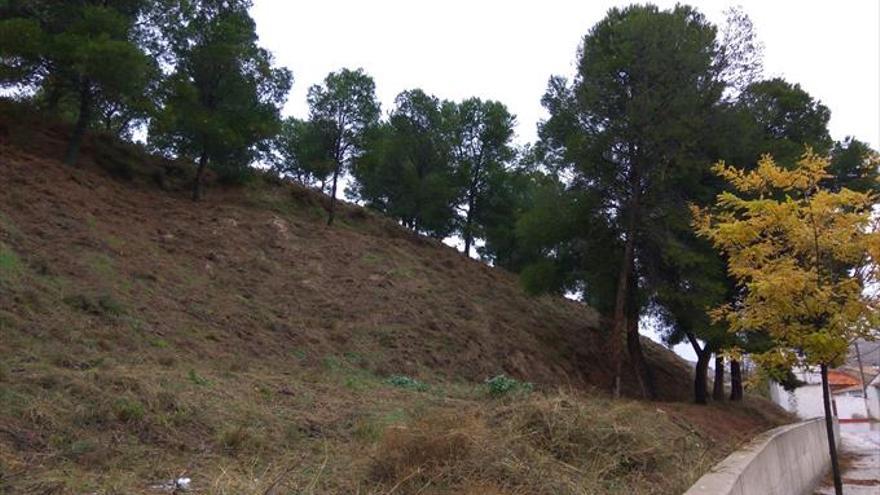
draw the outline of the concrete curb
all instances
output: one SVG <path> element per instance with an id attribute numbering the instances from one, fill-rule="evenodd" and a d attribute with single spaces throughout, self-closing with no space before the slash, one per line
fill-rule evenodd
<path id="1" fill-rule="evenodd" d="M 809 495 L 831 467 L 823 418 L 816 418 L 799 423 L 779 427 L 759 435 L 744 447 L 730 455 L 697 481 L 684 495 Z M 835 438 L 839 446 L 840 439 L 839 425 L 835 419 Z"/>

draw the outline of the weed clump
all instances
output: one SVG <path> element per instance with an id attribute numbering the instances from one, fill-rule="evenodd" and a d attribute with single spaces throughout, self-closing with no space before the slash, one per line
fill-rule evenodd
<path id="1" fill-rule="evenodd" d="M 202 386 L 209 385 L 210 381 L 206 378 L 203 377 L 197 373 L 194 369 L 190 369 L 188 373 L 188 377 L 190 381 L 196 385 Z"/>
<path id="2" fill-rule="evenodd" d="M 119 421 L 126 423 L 133 423 L 141 421 L 145 416 L 145 410 L 142 404 L 133 400 L 125 398 L 121 398 L 113 403 L 113 410 L 114 414 Z"/>
<path id="3" fill-rule="evenodd" d="M 118 316 L 124 314 L 125 310 L 121 303 L 111 296 L 106 294 L 97 296 L 93 296 L 81 294 L 76 294 L 63 298 L 63 302 L 74 309 L 97 316 Z"/>
<path id="4" fill-rule="evenodd" d="M 225 429 L 220 433 L 219 442 L 224 451 L 230 454 L 236 454 L 252 448 L 257 448 L 261 442 L 250 429 L 242 425 L 236 427 Z"/>
<path id="5" fill-rule="evenodd" d="M 488 379 L 485 382 L 491 397 L 500 397 L 513 394 L 527 394 L 533 391 L 533 383 L 520 381 L 502 374 Z"/>
<path id="6" fill-rule="evenodd" d="M 405 375 L 394 375 L 386 380 L 386 383 L 401 388 L 418 391 L 426 391 L 430 388 L 427 384 L 418 380 Z"/>

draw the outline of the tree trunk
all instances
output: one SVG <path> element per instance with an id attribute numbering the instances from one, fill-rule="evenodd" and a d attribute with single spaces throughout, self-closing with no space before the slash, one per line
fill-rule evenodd
<path id="1" fill-rule="evenodd" d="M 464 253 L 466 257 L 470 257 L 470 251 L 473 240 L 472 229 L 474 202 L 472 195 L 468 199 L 468 210 L 466 215 L 465 224 L 463 231 L 464 243 Z"/>
<path id="2" fill-rule="evenodd" d="M 639 192 L 634 190 L 626 220 L 624 252 L 619 272 L 616 290 L 613 331 L 609 341 L 610 358 L 614 369 L 614 373 L 612 385 L 613 397 L 618 398 L 621 394 L 622 352 L 623 343 L 627 338 L 627 307 L 631 273 L 635 264 L 635 243 L 637 219 L 639 204 Z M 633 177 L 632 182 L 638 184 L 638 180 Z"/>
<path id="3" fill-rule="evenodd" d="M 730 396 L 730 401 L 742 401 L 743 397 L 743 389 L 741 367 L 739 360 L 731 359 L 730 362 L 731 389 Z"/>
<path id="4" fill-rule="evenodd" d="M 831 458 L 832 472 L 835 490 L 835 495 L 843 495 L 841 474 L 839 465 L 833 425 L 830 396 L 830 391 L 828 381 L 828 368 L 827 364 L 821 364 L 821 373 L 823 392 L 823 401 L 825 416 L 826 433 L 828 441 L 829 453 Z"/>
<path id="5" fill-rule="evenodd" d="M 331 226 L 333 222 L 335 216 L 336 198 L 338 179 L 340 168 L 341 166 L 338 162 L 333 174 L 331 190 L 329 211 L 327 223 L 327 226 Z"/>
<path id="6" fill-rule="evenodd" d="M 708 366 L 710 359 L 712 353 L 707 348 L 698 353 L 698 359 L 695 370 L 694 393 L 694 400 L 696 404 L 708 404 L 708 387 L 707 383 L 708 373 Z"/>
<path id="7" fill-rule="evenodd" d="M 47 95 L 47 104 L 46 108 L 48 113 L 53 116 L 57 114 L 60 100 L 61 98 L 61 92 L 59 84 L 56 82 L 56 78 L 50 76 L 47 78 L 46 87 L 48 88 Z"/>
<path id="8" fill-rule="evenodd" d="M 627 328 L 626 308 L 627 290 L 630 275 L 630 265 L 629 260 L 633 258 L 634 242 L 631 235 L 627 235 L 624 252 L 624 260 L 619 273 L 614 315 L 613 330 L 609 340 L 610 357 L 613 367 L 612 393 L 615 398 L 621 397 L 621 380 L 623 355 L 622 350 L 624 340 L 626 340 Z"/>
<path id="9" fill-rule="evenodd" d="M 208 160 L 207 152 L 203 151 L 199 157 L 196 175 L 193 186 L 192 197 L 192 201 L 200 201 L 202 198 L 202 185 L 204 173 L 206 169 Z"/>
<path id="10" fill-rule="evenodd" d="M 65 163 L 72 166 L 76 164 L 78 155 L 84 135 L 90 119 L 92 94 L 90 82 L 87 78 L 81 81 L 79 99 L 80 97 L 80 106 L 78 116 L 68 146 L 65 158 Z"/>
<path id="11" fill-rule="evenodd" d="M 716 353 L 713 392 L 712 396 L 714 401 L 722 401 L 725 399 L 724 380 L 725 375 L 724 364 L 724 359 L 722 355 Z"/>
<path id="12" fill-rule="evenodd" d="M 632 274 L 629 278 L 627 318 L 627 346 L 628 354 L 632 363 L 634 374 L 638 379 L 643 398 L 651 400 L 657 400 L 657 394 L 653 371 L 644 355 L 639 330 L 639 307 L 636 296 L 638 290 L 635 278 Z M 629 273 L 633 274 L 635 270 L 632 266 Z"/>

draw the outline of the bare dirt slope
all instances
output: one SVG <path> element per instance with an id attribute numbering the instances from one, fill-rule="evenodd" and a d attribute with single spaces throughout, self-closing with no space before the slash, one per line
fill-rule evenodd
<path id="1" fill-rule="evenodd" d="M 468 259 L 447 246 L 414 235 L 373 213 L 347 205 L 332 229 L 324 226 L 323 197 L 260 175 L 239 186 L 212 184 L 203 203 L 190 202 L 184 188 L 191 174 L 187 165 L 164 161 L 107 137 L 89 136 L 77 170 L 60 164 L 67 128 L 5 103 L 0 114 L 0 493 L 151 493 L 152 485 L 186 472 L 201 493 L 602 493 L 671 493 L 739 440 L 779 420 L 748 407 L 699 409 L 680 404 L 610 403 L 589 389 L 609 384 L 601 323 L 588 307 L 558 298 L 526 296 L 512 275 Z M 687 366 L 666 350 L 653 345 L 647 350 L 665 400 L 686 400 L 691 385 Z M 500 373 L 535 383 L 537 391 L 492 399 L 482 381 Z M 718 429 L 708 417 L 722 418 L 736 429 Z M 598 455 L 597 442 L 617 451 Z M 594 456 L 610 463 L 597 471 Z M 639 435 L 638 419 L 650 436 Z"/>

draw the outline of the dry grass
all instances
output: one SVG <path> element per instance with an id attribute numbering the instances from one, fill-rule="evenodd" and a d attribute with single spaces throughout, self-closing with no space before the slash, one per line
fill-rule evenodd
<path id="1" fill-rule="evenodd" d="M 540 394 L 503 404 L 476 405 L 453 413 L 430 416 L 410 425 L 388 430 L 374 452 L 369 477 L 377 482 L 376 493 L 478 493 L 490 486 L 493 493 L 568 494 L 618 493 L 661 494 L 681 492 L 731 446 L 724 441 L 708 441 L 657 406 L 633 401 L 609 401 L 599 397 L 562 391 L 548 395 Z"/>
<path id="2" fill-rule="evenodd" d="M 484 266 L 355 207 L 343 207 L 338 227 L 324 228 L 321 196 L 261 177 L 241 188 L 211 187 L 207 201 L 194 206 L 185 190 L 188 169 L 101 137 L 88 138 L 82 150 L 83 168 L 73 170 L 60 163 L 68 128 L 0 103 L 0 494 L 154 494 L 151 485 L 186 474 L 198 493 L 237 494 L 300 493 L 669 493 L 741 438 L 776 422 L 743 410 L 670 404 L 612 403 L 582 391 L 607 384 L 608 372 L 595 313 L 570 301 L 526 296 L 512 275 Z M 688 371 L 667 351 L 649 348 L 666 399 L 688 396 Z M 538 393 L 500 400 L 490 398 L 482 380 L 501 373 L 536 383 Z M 428 386 L 407 390 L 386 382 L 393 375 L 407 375 Z M 562 383 L 574 391 L 553 392 Z"/>

